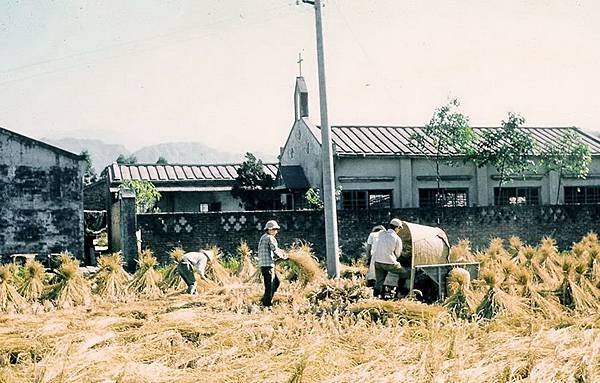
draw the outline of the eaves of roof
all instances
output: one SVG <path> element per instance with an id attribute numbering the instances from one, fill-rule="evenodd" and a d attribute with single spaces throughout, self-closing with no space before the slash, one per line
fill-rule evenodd
<path id="1" fill-rule="evenodd" d="M 84 161 L 84 157 L 44 142 L 36 139 L 31 138 L 7 129 L 0 127 L 0 133 L 8 136 L 20 142 L 27 144 L 31 144 L 36 145 L 57 153 L 64 156 L 75 160 Z"/>

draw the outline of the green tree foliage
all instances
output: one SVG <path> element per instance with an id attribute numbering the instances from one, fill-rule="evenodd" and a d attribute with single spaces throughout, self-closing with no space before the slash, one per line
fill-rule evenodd
<path id="1" fill-rule="evenodd" d="M 445 164 L 451 166 L 455 166 L 462 162 L 472 150 L 474 137 L 472 128 L 469 125 L 469 118 L 458 111 L 460 104 L 457 99 L 453 99 L 443 106 L 436 108 L 431 119 L 421 132 L 411 135 L 411 142 L 431 160 L 434 162 L 437 185 L 437 193 L 436 203 L 443 203 L 443 198 L 438 198 L 441 196 L 440 189 L 440 165 Z"/>
<path id="2" fill-rule="evenodd" d="M 116 160 L 117 163 L 120 164 L 128 165 L 132 165 L 137 163 L 137 158 L 133 155 L 126 156 L 123 154 L 119 154 L 118 158 Z"/>
<path id="3" fill-rule="evenodd" d="M 306 192 L 304 196 L 307 202 L 309 207 L 313 209 L 323 209 L 324 205 L 319 193 L 319 189 L 309 188 Z"/>
<path id="4" fill-rule="evenodd" d="M 157 165 L 168 165 L 168 161 L 163 156 L 159 156 L 158 160 L 156 162 Z"/>
<path id="5" fill-rule="evenodd" d="M 265 173 L 262 161 L 258 159 L 251 153 L 246 153 L 245 160 L 237 171 L 238 175 L 234 182 L 231 192 L 232 196 L 241 200 L 240 207 L 243 207 L 247 210 L 256 210 L 261 208 L 261 204 L 264 200 L 265 191 L 269 191 L 273 189 L 274 180 L 271 176 Z"/>
<path id="6" fill-rule="evenodd" d="M 522 173 L 535 167 L 535 162 L 533 158 L 535 142 L 530 133 L 519 127 L 526 121 L 523 117 L 514 113 L 509 113 L 507 120 L 502 120 L 500 129 L 492 129 L 484 131 L 481 136 L 475 142 L 475 147 L 469 156 L 469 160 L 473 161 L 477 167 L 481 167 L 489 165 L 494 167 L 499 172 L 499 195 L 501 195 L 501 190 L 503 183 L 510 180 L 514 175 Z"/>
<path id="7" fill-rule="evenodd" d="M 97 175 L 91 159 L 91 157 L 88 150 L 84 150 L 79 154 L 84 157 L 85 165 L 85 167 L 83 179 L 84 185 L 88 185 L 96 181 L 97 181 Z"/>
<path id="8" fill-rule="evenodd" d="M 574 129 L 568 129 L 558 141 L 545 148 L 542 153 L 541 162 L 547 172 L 554 171 L 558 173 L 558 187 L 556 195 L 556 203 L 559 203 L 559 193 L 563 176 L 568 175 L 574 176 L 578 178 L 585 179 L 589 172 L 589 165 L 592 161 L 591 154 L 589 147 L 581 142 L 580 136 L 576 133 Z"/>
<path id="9" fill-rule="evenodd" d="M 136 209 L 137 213 L 146 213 L 152 211 L 157 201 L 159 201 L 161 197 L 160 192 L 156 188 L 154 184 L 148 181 L 126 180 L 119 185 L 119 190 L 129 189 L 134 191 L 136 198 Z"/>

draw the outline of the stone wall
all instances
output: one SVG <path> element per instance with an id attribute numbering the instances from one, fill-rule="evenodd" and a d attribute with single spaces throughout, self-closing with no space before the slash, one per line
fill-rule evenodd
<path id="1" fill-rule="evenodd" d="M 79 257 L 83 257 L 83 160 L 78 156 L 0 128 L 0 258 L 16 253 L 37 253 L 46 254 L 68 250 Z"/>
<path id="2" fill-rule="evenodd" d="M 377 224 L 386 224 L 394 216 L 409 222 L 441 227 L 447 232 L 451 244 L 457 243 L 459 239 L 469 238 L 475 248 L 485 247 L 493 237 L 507 238 L 516 234 L 528 243 L 535 244 L 545 236 L 551 236 L 557 240 L 559 247 L 566 248 L 590 231 L 600 232 L 600 205 L 575 206 L 551 205 L 547 206 L 533 206 L 481 207 L 434 209 L 402 209 L 370 211 L 338 211 L 340 247 L 345 260 L 360 256 L 362 245 L 372 227 Z M 282 211 L 278 212 L 247 212 L 151 214 L 138 215 L 138 227 L 142 232 L 142 246 L 152 248 L 162 262 L 168 261 L 167 252 L 175 246 L 181 246 L 188 251 L 216 244 L 226 253 L 233 254 L 241 240 L 245 240 L 255 249 L 264 224 L 268 219 L 276 219 L 282 228 L 279 237 L 280 245 L 287 246 L 297 239 L 303 240 L 312 244 L 316 254 L 321 259 L 325 258 L 324 225 L 322 211 Z"/>

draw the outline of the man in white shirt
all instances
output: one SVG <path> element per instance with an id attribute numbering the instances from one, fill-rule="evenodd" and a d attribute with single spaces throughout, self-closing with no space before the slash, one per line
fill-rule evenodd
<path id="1" fill-rule="evenodd" d="M 198 272 L 198 273 L 202 279 L 206 280 L 205 271 L 208 263 L 215 256 L 211 250 L 202 250 L 198 252 L 191 252 L 185 253 L 177 267 L 178 272 L 187 285 L 188 287 L 186 292 L 192 295 L 196 295 L 196 280 L 194 275 L 194 271 Z"/>
<path id="2" fill-rule="evenodd" d="M 375 283 L 374 290 L 383 293 L 383 284 L 388 273 L 393 273 L 398 274 L 400 279 L 406 279 L 409 275 L 409 271 L 402 267 L 398 261 L 401 256 L 402 250 L 402 242 L 398 234 L 403 225 L 400 219 L 395 218 L 390 221 L 390 227 L 387 231 L 379 233 L 376 249 L 375 247 L 373 256 L 375 263 Z"/>
<path id="3" fill-rule="evenodd" d="M 385 227 L 381 225 L 376 225 L 372 230 L 368 237 L 366 244 L 366 251 L 367 257 L 366 266 L 368 267 L 368 271 L 366 279 L 367 281 L 367 287 L 372 287 L 375 283 L 375 267 L 373 255 L 376 247 L 379 235 L 384 231 L 385 231 Z M 376 291 L 373 292 L 376 297 L 378 295 Z"/>

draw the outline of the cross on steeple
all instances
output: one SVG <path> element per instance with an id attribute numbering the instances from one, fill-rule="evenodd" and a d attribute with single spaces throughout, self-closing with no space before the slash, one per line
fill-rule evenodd
<path id="1" fill-rule="evenodd" d="M 299 55 L 298 53 L 299 58 L 297 62 L 299 65 L 299 77 L 302 77 L 302 64 L 303 60 L 300 52 Z"/>

